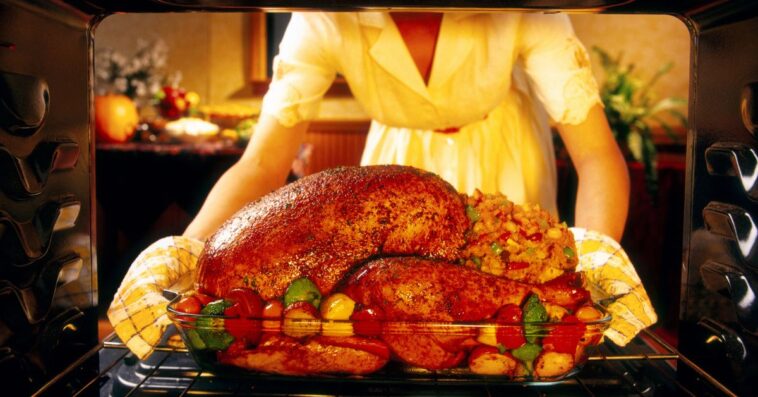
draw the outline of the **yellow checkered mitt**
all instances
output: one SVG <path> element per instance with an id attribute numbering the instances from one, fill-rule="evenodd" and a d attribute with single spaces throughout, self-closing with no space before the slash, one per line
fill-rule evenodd
<path id="1" fill-rule="evenodd" d="M 570 228 L 574 236 L 578 253 L 579 261 L 576 270 L 584 272 L 593 301 L 597 302 L 609 299 L 613 302 L 606 306 L 612 317 L 609 328 L 603 334 L 619 346 L 624 346 L 634 338 L 641 330 L 657 322 L 657 316 L 650 300 L 633 265 L 619 243 L 611 238 L 600 233 L 580 228 Z"/>
<path id="2" fill-rule="evenodd" d="M 168 301 L 163 295 L 164 288 L 177 292 L 184 292 L 194 287 L 194 275 L 198 257 L 204 246 L 204 242 L 181 236 L 165 237 L 154 243 L 146 249 L 135 259 L 121 284 L 107 313 L 109 319 L 119 337 L 138 358 L 143 359 L 151 354 L 171 322 L 167 316 L 167 307 Z"/>

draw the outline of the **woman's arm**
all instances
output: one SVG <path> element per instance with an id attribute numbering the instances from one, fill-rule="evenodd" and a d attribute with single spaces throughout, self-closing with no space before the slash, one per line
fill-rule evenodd
<path id="1" fill-rule="evenodd" d="M 253 135 L 240 159 L 222 175 L 210 192 L 198 214 L 186 229 L 183 235 L 203 240 L 210 236 L 227 219 L 246 204 L 283 185 L 290 170 L 292 162 L 304 138 L 309 122 L 301 122 L 291 127 L 284 127 L 274 117 L 262 115 Z"/>
<path id="2" fill-rule="evenodd" d="M 601 106 L 595 105 L 582 123 L 575 125 L 559 125 L 558 129 L 576 170 L 579 179 L 575 212 L 575 225 L 601 232 L 619 241 L 623 235 L 629 204 L 629 178 L 627 164 L 612 134 Z"/>

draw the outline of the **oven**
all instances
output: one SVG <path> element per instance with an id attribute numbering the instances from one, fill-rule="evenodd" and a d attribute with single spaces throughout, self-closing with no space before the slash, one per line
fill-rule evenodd
<path id="1" fill-rule="evenodd" d="M 750 378 L 758 373 L 758 305 L 756 297 L 758 262 L 758 227 L 752 214 L 758 214 L 758 76 L 758 3 L 748 0 L 657 1 L 653 0 L 422 0 L 411 2 L 392 0 L 311 1 L 288 0 L 0 0 L 0 275 L 0 385 L 3 395 L 364 395 L 548 395 L 658 396 L 756 395 Z M 681 271 L 677 347 L 671 346 L 654 333 L 646 331 L 625 349 L 605 345 L 578 376 L 548 385 L 517 385 L 461 378 L 439 377 L 432 373 L 394 375 L 390 373 L 365 379 L 304 379 L 201 371 L 187 353 L 167 339 L 157 353 L 143 361 L 136 360 L 115 336 L 97 341 L 98 271 L 96 246 L 94 134 L 92 124 L 94 30 L 104 16 L 117 12 L 268 11 L 300 9 L 357 10 L 359 9 L 418 8 L 432 9 L 671 14 L 683 20 L 691 32 L 689 126 L 687 131 L 682 253 Z"/>

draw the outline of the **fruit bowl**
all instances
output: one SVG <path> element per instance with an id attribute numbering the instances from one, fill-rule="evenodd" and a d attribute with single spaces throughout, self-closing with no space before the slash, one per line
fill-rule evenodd
<path id="1" fill-rule="evenodd" d="M 203 369 L 213 371 L 234 369 L 293 376 L 383 377 L 389 373 L 416 377 L 428 374 L 438 379 L 442 377 L 509 382 L 554 382 L 576 373 L 586 361 L 590 350 L 599 344 L 611 318 L 601 306 L 589 304 L 570 310 L 544 307 L 533 294 L 520 305 L 506 305 L 490 320 L 473 322 L 394 321 L 383 317 L 366 308 L 345 306 L 340 297 L 329 296 L 314 306 L 312 302 L 267 302 L 245 298 L 242 292 L 236 298 L 217 299 L 198 293 L 191 293 L 174 298 L 168 306 L 168 315 L 176 326 L 193 357 Z M 351 315 L 338 315 L 347 309 Z M 547 321 L 530 321 L 545 317 Z M 535 317 L 535 311 L 544 315 Z"/>

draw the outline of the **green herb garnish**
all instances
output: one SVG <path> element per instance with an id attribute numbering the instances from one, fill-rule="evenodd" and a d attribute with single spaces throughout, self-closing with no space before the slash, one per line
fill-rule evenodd
<path id="1" fill-rule="evenodd" d="M 472 262 L 476 265 L 477 268 L 481 268 L 482 264 L 481 260 L 479 257 L 473 256 L 471 258 Z"/>
<path id="2" fill-rule="evenodd" d="M 477 209 L 471 205 L 467 205 L 466 208 L 466 214 L 470 220 L 472 222 L 476 222 L 480 220 L 480 215 Z"/>

